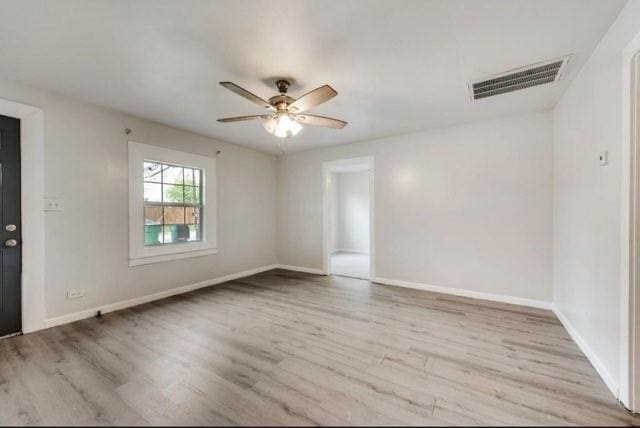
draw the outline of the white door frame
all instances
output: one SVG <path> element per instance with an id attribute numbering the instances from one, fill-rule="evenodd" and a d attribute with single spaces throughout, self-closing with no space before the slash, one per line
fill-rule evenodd
<path id="1" fill-rule="evenodd" d="M 42 109 L 32 106 L 0 98 L 0 114 L 20 119 L 21 143 L 21 170 L 22 276 L 21 286 L 22 292 L 22 332 L 27 333 L 39 330 L 44 328 L 45 310 L 45 235 L 44 198 L 44 119 Z"/>
<path id="2" fill-rule="evenodd" d="M 640 411 L 640 328 L 637 327 L 640 322 L 640 265 L 638 258 L 640 254 L 640 230 L 637 226 L 640 222 L 640 124 L 638 119 L 640 112 L 640 100 L 637 95 L 640 82 L 638 78 L 640 71 L 640 33 L 623 49 L 622 92 L 622 137 L 621 164 L 622 172 L 621 247 L 620 358 L 620 366 L 618 398 L 626 407 L 633 411 Z"/>
<path id="3" fill-rule="evenodd" d="M 368 169 L 369 175 L 369 239 L 370 243 L 369 247 L 370 267 L 369 280 L 375 279 L 375 244 L 374 191 L 374 160 L 373 156 L 358 157 L 323 162 L 323 198 L 322 202 L 323 212 L 323 271 L 326 276 L 330 274 L 329 256 L 331 251 L 330 244 L 331 231 L 330 212 L 330 176 L 332 172 L 343 170 L 346 168 L 364 166 L 364 170 Z"/>

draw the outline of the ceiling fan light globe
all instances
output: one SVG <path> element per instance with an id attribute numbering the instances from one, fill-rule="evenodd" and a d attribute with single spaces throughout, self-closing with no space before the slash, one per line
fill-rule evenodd
<path id="1" fill-rule="evenodd" d="M 279 138 L 290 138 L 298 134 L 303 128 L 299 123 L 288 114 L 280 114 L 275 118 L 273 118 L 266 121 L 263 126 L 266 131 Z"/>
<path id="2" fill-rule="evenodd" d="M 268 133 L 273 134 L 274 134 L 276 129 L 277 124 L 276 119 L 272 118 L 267 120 L 263 123 L 263 127 Z"/>

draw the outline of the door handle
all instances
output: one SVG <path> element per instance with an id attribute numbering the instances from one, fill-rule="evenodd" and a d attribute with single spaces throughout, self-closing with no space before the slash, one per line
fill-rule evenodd
<path id="1" fill-rule="evenodd" d="M 18 244 L 17 240 L 13 239 L 8 239 L 10 240 L 6 240 L 4 244 L 5 244 L 6 247 L 16 247 Z"/>

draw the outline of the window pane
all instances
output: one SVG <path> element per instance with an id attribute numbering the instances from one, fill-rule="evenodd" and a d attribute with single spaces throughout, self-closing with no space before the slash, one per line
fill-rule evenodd
<path id="1" fill-rule="evenodd" d="M 162 185 L 158 183 L 144 183 L 144 200 L 151 202 L 161 202 L 162 200 L 161 187 Z"/>
<path id="2" fill-rule="evenodd" d="M 164 165 L 163 170 L 163 183 L 167 184 L 183 184 L 184 180 L 183 179 L 183 167 L 170 166 Z"/>
<path id="3" fill-rule="evenodd" d="M 194 181 L 194 169 L 190 168 L 184 168 L 184 184 L 191 185 L 195 185 L 199 184 Z"/>
<path id="4" fill-rule="evenodd" d="M 163 227 L 159 225 L 146 225 L 144 228 L 144 245 L 146 246 L 157 245 L 162 243 L 162 237 L 161 232 Z"/>
<path id="5" fill-rule="evenodd" d="M 159 182 L 161 181 L 161 164 L 150 162 L 144 162 L 144 181 Z"/>
<path id="6" fill-rule="evenodd" d="M 192 224 L 199 224 L 200 222 L 200 208 L 196 207 L 186 207 L 185 216 L 185 223 Z"/>
<path id="7" fill-rule="evenodd" d="M 178 207 L 164 206 L 164 222 L 166 225 L 177 224 L 185 224 L 185 207 Z"/>
<path id="8" fill-rule="evenodd" d="M 163 227 L 163 239 L 165 244 L 171 243 L 175 242 L 172 239 L 173 234 L 171 229 L 175 229 L 175 226 L 168 225 Z"/>
<path id="9" fill-rule="evenodd" d="M 189 230 L 188 237 L 188 241 L 199 241 L 201 240 L 200 231 L 200 225 L 198 224 L 192 224 L 188 225 Z"/>
<path id="10" fill-rule="evenodd" d="M 161 225 L 163 222 L 163 211 L 162 207 L 152 206 L 144 206 L 145 220 L 145 225 Z"/>
<path id="11" fill-rule="evenodd" d="M 186 242 L 188 237 L 189 229 L 188 225 L 180 224 L 181 225 L 175 224 L 177 225 L 165 225 L 163 228 L 164 244 L 173 243 Z"/>
<path id="12" fill-rule="evenodd" d="M 171 185 L 163 184 L 164 196 L 164 203 L 184 203 L 183 190 L 183 185 Z"/>
<path id="13" fill-rule="evenodd" d="M 184 189 L 184 202 L 187 204 L 193 204 L 195 205 L 200 204 L 200 187 L 185 186 Z"/>

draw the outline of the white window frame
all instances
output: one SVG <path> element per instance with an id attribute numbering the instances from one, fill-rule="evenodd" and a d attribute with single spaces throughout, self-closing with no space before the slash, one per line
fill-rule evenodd
<path id="1" fill-rule="evenodd" d="M 128 145 L 129 155 L 129 266 L 133 266 L 208 255 L 217 254 L 217 217 L 216 194 L 216 162 L 215 158 L 129 141 Z M 148 247 L 144 245 L 144 161 L 149 161 L 202 169 L 202 209 L 201 219 L 202 240 L 198 241 Z"/>

